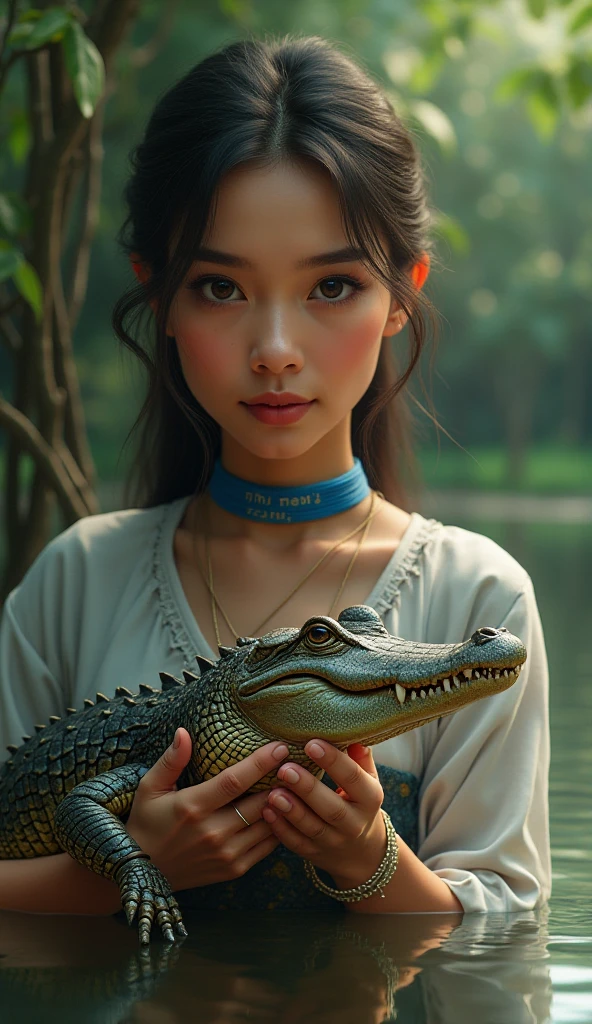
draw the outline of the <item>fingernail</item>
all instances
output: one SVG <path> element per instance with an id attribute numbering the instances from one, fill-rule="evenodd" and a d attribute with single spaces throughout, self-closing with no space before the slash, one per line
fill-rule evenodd
<path id="1" fill-rule="evenodd" d="M 291 802 L 283 795 L 279 794 L 274 796 L 273 800 L 274 806 L 278 808 L 283 811 L 287 811 L 291 810 L 292 806 Z"/>
<path id="2" fill-rule="evenodd" d="M 319 743 L 312 741 L 307 746 L 307 751 L 310 755 L 316 759 L 320 759 L 324 756 L 325 752 L 323 747 Z"/>
<path id="3" fill-rule="evenodd" d="M 299 775 L 294 769 L 290 768 L 283 769 L 281 778 L 285 781 L 292 783 L 297 783 L 299 780 Z"/>
<path id="4" fill-rule="evenodd" d="M 174 739 L 173 742 L 173 748 L 177 750 L 181 742 L 180 731 L 178 728 L 175 733 Z"/>
<path id="5" fill-rule="evenodd" d="M 288 747 L 284 744 L 280 744 L 274 748 L 272 752 L 274 757 L 278 760 L 285 758 L 289 754 Z"/>

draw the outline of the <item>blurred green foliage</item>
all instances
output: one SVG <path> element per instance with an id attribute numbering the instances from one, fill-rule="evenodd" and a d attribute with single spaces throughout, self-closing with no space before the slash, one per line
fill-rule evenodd
<path id="1" fill-rule="evenodd" d="M 489 491 L 503 490 L 508 480 L 508 453 L 504 449 L 490 446 L 483 448 L 472 445 L 469 456 L 452 448 L 438 452 L 436 448 L 425 449 L 421 452 L 420 461 L 424 479 L 429 482 L 431 488 Z M 592 452 L 562 446 L 543 445 L 529 448 L 521 478 L 515 488 L 516 492 L 545 495 L 558 494 L 590 494 L 592 475 Z"/>
<path id="2" fill-rule="evenodd" d="M 92 447 L 102 480 L 118 478 L 126 465 L 119 452 L 138 408 L 142 379 L 120 354 L 110 328 L 111 303 L 131 279 L 131 272 L 116 247 L 115 236 L 123 217 L 122 193 L 130 149 L 140 137 L 156 98 L 210 51 L 246 34 L 318 34 L 342 46 L 378 78 L 414 134 L 423 155 L 434 214 L 434 228 L 445 269 L 431 274 L 425 289 L 442 314 L 442 329 L 432 383 L 435 405 L 442 424 L 485 468 L 476 474 L 473 459 L 442 436 L 440 460 L 431 457 L 438 441 L 427 419 L 420 432 L 427 481 L 434 484 L 582 489 L 592 484 L 592 465 L 579 454 L 592 440 L 592 348 L 589 344 L 592 271 L 592 199 L 589 189 L 592 111 L 592 6 L 578 1 L 485 3 L 464 0 L 295 0 L 283 6 L 275 0 L 182 0 L 168 37 L 153 61 L 138 70 L 128 48 L 119 55 L 117 87 L 107 102 L 104 138 L 105 153 L 100 223 L 92 254 L 87 298 L 76 332 L 75 345 Z M 0 176 L 8 192 L 19 189 L 19 171 L 28 146 L 28 129 L 22 114 L 22 84 L 16 72 L 2 96 Z M 162 3 L 149 0 L 135 28 L 132 49 L 149 41 L 162 14 Z M 5 203 L 4 216 L 17 216 Z"/>

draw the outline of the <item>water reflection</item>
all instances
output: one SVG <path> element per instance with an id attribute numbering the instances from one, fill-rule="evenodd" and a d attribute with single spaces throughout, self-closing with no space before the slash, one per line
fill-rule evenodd
<path id="1" fill-rule="evenodd" d="M 119 1024 L 184 1024 L 189 1014 L 204 1024 L 238 1024 L 244 1020 L 284 1024 L 376 1024 L 396 1020 L 402 1024 L 444 1024 L 468 1021 L 542 1024 L 550 1019 L 551 979 L 547 944 L 547 911 L 509 915 L 470 915 L 459 921 L 458 915 L 396 915 L 373 917 L 294 914 L 219 914 L 188 916 L 189 938 L 171 949 L 156 943 L 144 957 L 137 949 L 135 932 L 118 920 L 36 917 L 0 913 L 0 1005 L 10 1021 Z"/>

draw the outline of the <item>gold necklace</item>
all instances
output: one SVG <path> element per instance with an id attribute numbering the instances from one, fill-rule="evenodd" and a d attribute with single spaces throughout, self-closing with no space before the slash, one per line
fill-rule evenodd
<path id="1" fill-rule="evenodd" d="M 372 490 L 371 506 L 368 515 L 359 525 L 325 552 L 279 605 L 270 613 L 265 618 L 254 631 L 256 635 L 265 623 L 286 603 L 330 554 L 358 532 L 363 531 L 362 535 L 354 553 L 347 567 L 345 575 L 329 610 L 329 615 L 340 597 L 367 534 L 371 521 L 378 512 L 380 508 L 374 509 L 376 495 L 383 499 L 382 493 Z M 217 643 L 221 644 L 216 606 L 218 606 L 233 636 L 237 639 L 239 635 L 232 625 L 215 592 L 213 580 L 213 574 L 209 541 L 209 529 L 204 526 L 204 531 L 208 570 L 207 581 L 198 557 L 198 566 L 210 593 L 212 614 Z"/>

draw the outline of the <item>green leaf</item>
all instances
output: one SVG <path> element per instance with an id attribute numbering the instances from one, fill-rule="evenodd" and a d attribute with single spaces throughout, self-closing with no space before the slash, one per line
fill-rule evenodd
<path id="1" fill-rule="evenodd" d="M 592 4 L 589 4 L 578 11 L 570 23 L 567 30 L 569 34 L 575 34 L 588 26 L 592 21 Z"/>
<path id="2" fill-rule="evenodd" d="M 34 312 L 37 323 L 41 318 L 42 313 L 43 293 L 41 283 L 36 271 L 31 264 L 23 260 L 19 265 L 13 275 L 14 282 L 18 290 Z"/>
<path id="3" fill-rule="evenodd" d="M 88 118 L 92 117 L 98 101 L 103 93 L 105 76 L 103 59 L 96 46 L 85 34 L 79 23 L 74 21 L 69 24 L 63 36 L 63 44 L 66 70 L 72 82 L 75 96 L 79 107 L 84 117 Z"/>
<path id="4" fill-rule="evenodd" d="M 575 109 L 582 107 L 592 93 L 592 59 L 587 59 L 574 58 L 572 63 L 566 74 L 566 84 L 569 97 Z"/>
<path id="5" fill-rule="evenodd" d="M 51 42 L 55 42 L 62 38 L 65 30 L 72 23 L 73 15 L 64 8 L 48 8 L 37 21 L 31 25 L 31 29 L 21 46 L 27 50 L 38 49 Z"/>
<path id="6" fill-rule="evenodd" d="M 0 232 L 7 236 L 12 238 L 28 231 L 31 225 L 31 211 L 26 201 L 16 192 L 0 193 Z"/>
<path id="7" fill-rule="evenodd" d="M 250 9 L 250 4 L 249 0 L 219 0 L 219 6 L 222 13 L 229 17 L 240 21 L 245 19 L 249 13 Z"/>
<path id="8" fill-rule="evenodd" d="M 0 231 L 5 235 L 11 237 L 17 235 L 19 230 L 19 215 L 16 207 L 5 193 L 0 193 Z"/>
<path id="9" fill-rule="evenodd" d="M 7 39 L 7 45 L 15 49 L 25 49 L 27 42 L 34 29 L 34 24 L 29 21 L 27 22 L 17 23 L 10 33 Z"/>
<path id="10" fill-rule="evenodd" d="M 18 110 L 13 115 L 10 121 L 10 128 L 7 143 L 13 161 L 16 166 L 22 165 L 28 153 L 31 143 L 31 130 L 26 110 Z"/>
<path id="11" fill-rule="evenodd" d="M 532 123 L 542 139 L 549 139 L 553 134 L 557 123 L 559 111 L 559 97 L 554 83 L 549 75 L 545 75 L 539 87 L 528 96 L 527 107 Z"/>
<path id="12" fill-rule="evenodd" d="M 527 0 L 527 6 L 530 16 L 538 20 L 542 19 L 545 16 L 547 8 L 547 4 L 546 0 Z"/>
<path id="13" fill-rule="evenodd" d="M 0 241 L 0 282 L 8 278 L 13 277 L 17 270 L 24 260 L 23 254 L 20 249 L 5 241 Z"/>
<path id="14" fill-rule="evenodd" d="M 457 148 L 457 137 L 453 124 L 446 114 L 436 104 L 423 100 L 410 101 L 410 109 L 415 117 L 426 131 L 437 141 L 444 152 L 449 152 Z"/>
<path id="15" fill-rule="evenodd" d="M 441 0 L 423 0 L 421 7 L 421 15 L 435 28 L 445 32 L 450 28 L 450 15 L 445 6 L 441 2 Z"/>
<path id="16" fill-rule="evenodd" d="M 413 69 L 409 78 L 409 86 L 412 92 L 419 93 L 423 93 L 431 89 L 437 78 L 443 66 L 445 57 L 443 50 L 439 50 L 432 53 L 427 53 L 421 61 L 417 63 Z"/>
<path id="17" fill-rule="evenodd" d="M 433 228 L 434 232 L 450 244 L 452 250 L 460 255 L 467 255 L 470 251 L 471 247 L 470 238 L 467 232 L 461 223 L 455 217 L 441 213 L 434 213 Z"/>
<path id="18" fill-rule="evenodd" d="M 536 68 L 522 68 L 510 73 L 502 78 L 495 88 L 494 95 L 495 100 L 503 103 L 513 99 L 518 95 L 529 91 L 537 85 L 540 77 L 540 71 Z"/>

